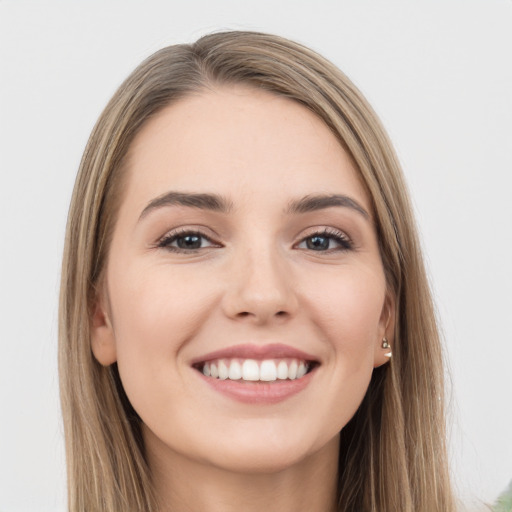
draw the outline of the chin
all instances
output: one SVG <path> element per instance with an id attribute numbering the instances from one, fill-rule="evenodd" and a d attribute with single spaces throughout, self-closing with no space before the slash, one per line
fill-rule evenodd
<path id="1" fill-rule="evenodd" d="M 309 454 L 305 452 L 298 453 L 298 451 L 285 449 L 277 450 L 262 449 L 258 446 L 254 446 L 249 449 L 239 449 L 236 453 L 228 454 L 223 453 L 221 457 L 213 457 L 211 463 L 218 468 L 235 473 L 244 474 L 267 474 L 278 473 L 297 465 L 308 458 Z"/>
<path id="2" fill-rule="evenodd" d="M 215 466 L 233 472 L 259 474 L 280 472 L 294 466 L 299 466 L 324 448 L 337 449 L 337 435 L 332 439 L 334 445 L 328 440 L 313 439 L 297 431 L 290 433 L 283 430 L 276 435 L 269 431 L 262 428 L 255 436 L 248 432 L 231 438 L 229 443 L 215 443 L 216 450 L 209 453 L 209 462 Z"/>

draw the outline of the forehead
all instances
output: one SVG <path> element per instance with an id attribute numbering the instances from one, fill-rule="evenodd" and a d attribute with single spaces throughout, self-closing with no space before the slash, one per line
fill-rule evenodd
<path id="1" fill-rule="evenodd" d="M 148 200 L 170 189 L 187 192 L 204 191 L 242 198 L 279 191 L 284 195 L 302 196 L 313 193 L 323 194 L 342 193 L 354 195 L 370 210 L 368 197 L 352 159 L 323 121 L 305 107 L 294 101 L 271 93 L 242 86 L 230 86 L 201 92 L 187 97 L 161 111 L 145 125 L 134 140 L 130 149 L 127 168 L 128 176 L 128 195 L 135 194 Z"/>

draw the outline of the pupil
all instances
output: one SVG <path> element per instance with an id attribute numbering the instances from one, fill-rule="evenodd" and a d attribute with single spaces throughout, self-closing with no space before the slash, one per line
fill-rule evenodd
<path id="1" fill-rule="evenodd" d="M 200 248 L 201 246 L 201 239 L 199 236 L 195 235 L 188 235 L 178 238 L 177 243 L 177 244 L 179 248 L 188 249 L 193 249 Z"/>
<path id="2" fill-rule="evenodd" d="M 307 240 L 307 245 L 308 249 L 317 250 L 325 250 L 329 248 L 329 238 L 325 237 L 317 236 L 313 236 Z"/>

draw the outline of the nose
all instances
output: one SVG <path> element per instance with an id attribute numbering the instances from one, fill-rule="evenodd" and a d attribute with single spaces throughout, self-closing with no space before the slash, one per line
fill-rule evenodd
<path id="1" fill-rule="evenodd" d="M 276 253 L 248 251 L 243 254 L 239 254 L 236 261 L 232 261 L 228 274 L 225 293 L 223 299 L 223 309 L 225 314 L 232 319 L 243 320 L 260 326 L 269 322 L 283 320 L 294 316 L 298 307 L 298 302 L 290 270 L 283 258 Z"/>

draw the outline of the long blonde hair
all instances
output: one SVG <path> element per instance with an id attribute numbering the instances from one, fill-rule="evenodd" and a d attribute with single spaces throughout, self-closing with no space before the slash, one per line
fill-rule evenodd
<path id="1" fill-rule="evenodd" d="M 390 141 L 371 107 L 344 74 L 318 54 L 296 43 L 271 35 L 248 32 L 226 32 L 207 35 L 193 44 L 166 47 L 148 58 L 127 78 L 109 102 L 93 130 L 82 159 L 70 207 L 63 260 L 60 304 L 59 359 L 61 394 L 66 442 L 69 510 L 73 512 L 151 512 L 156 510 L 140 427 L 140 421 L 124 393 L 115 364 L 108 367 L 101 366 L 92 355 L 90 343 L 90 316 L 98 281 L 105 266 L 113 227 L 123 194 L 123 162 L 134 137 L 146 121 L 164 107 L 211 84 L 241 83 L 293 99 L 308 108 L 325 122 L 354 159 L 373 204 L 381 255 L 389 288 L 396 298 L 396 315 L 392 363 L 375 370 L 368 391 L 357 413 L 342 431 L 339 465 L 339 512 L 450 512 L 453 507 L 445 443 L 443 373 L 442 356 L 435 316 L 406 187 Z"/>

